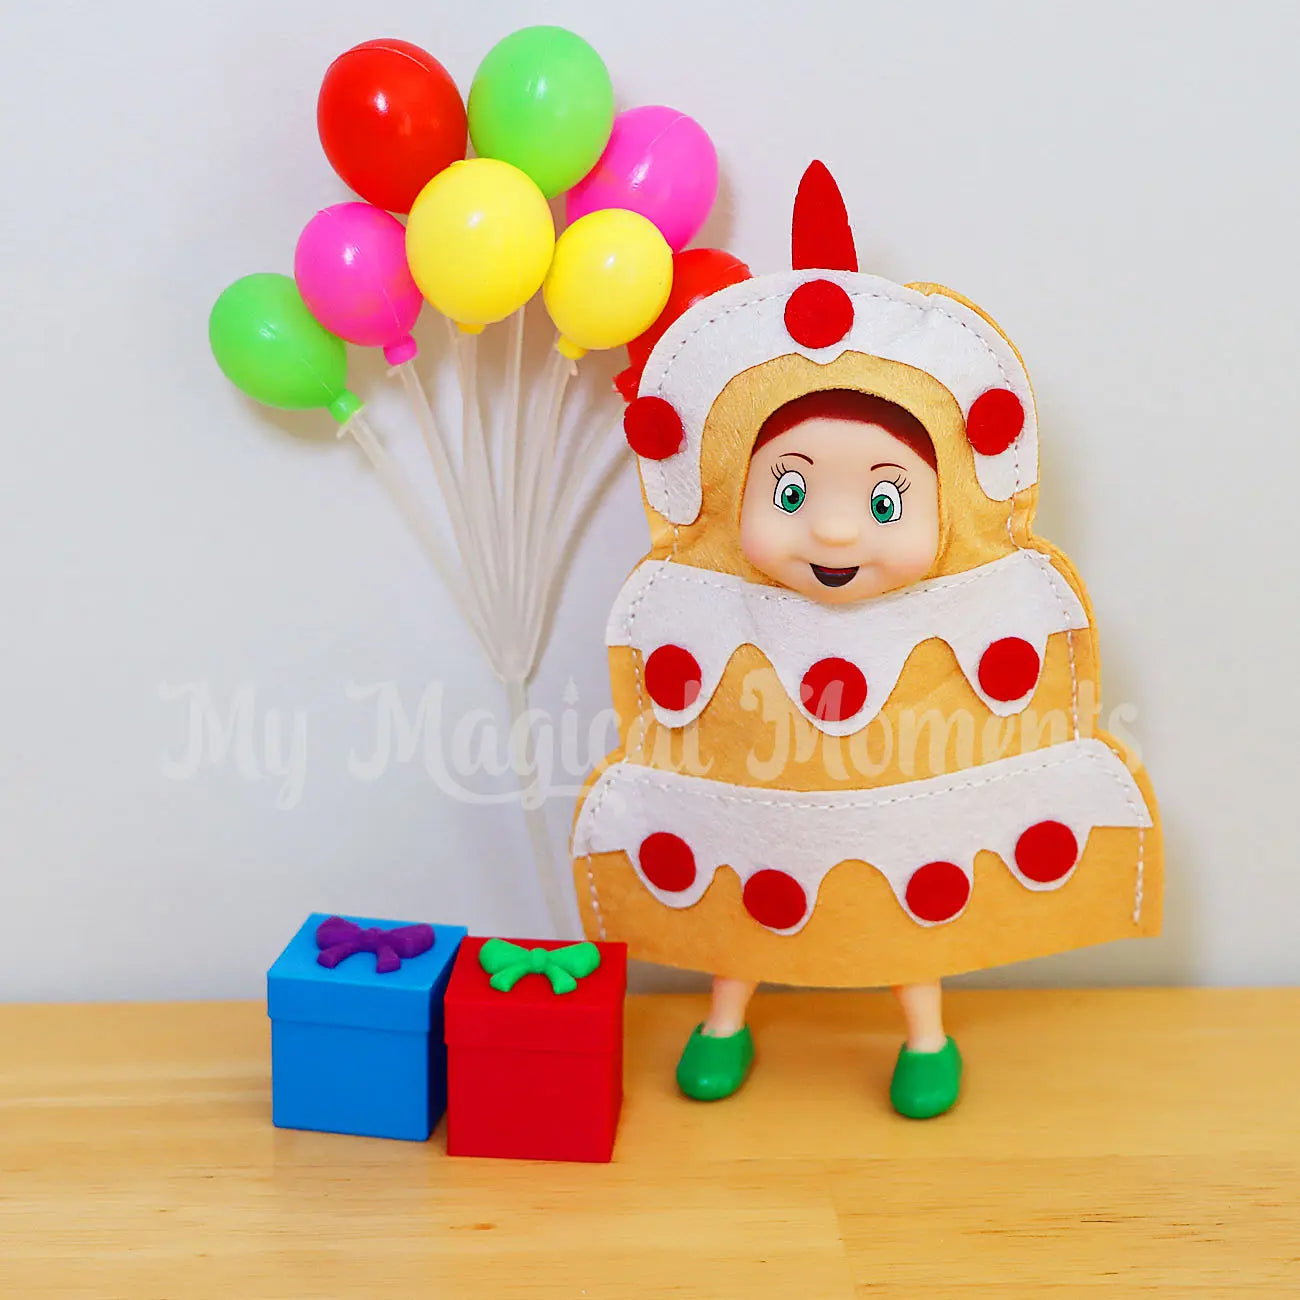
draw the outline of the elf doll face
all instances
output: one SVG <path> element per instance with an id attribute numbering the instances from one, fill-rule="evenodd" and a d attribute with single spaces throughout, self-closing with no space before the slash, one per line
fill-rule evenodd
<path id="1" fill-rule="evenodd" d="M 756 443 L 742 500 L 740 528 L 742 550 L 749 562 L 770 578 L 803 595 L 825 603 L 842 604 L 870 598 L 921 580 L 934 565 L 939 543 L 938 485 L 932 450 L 922 428 L 899 427 L 908 417 L 895 406 L 876 422 L 853 415 L 813 413 L 802 419 L 798 410 L 766 423 Z"/>

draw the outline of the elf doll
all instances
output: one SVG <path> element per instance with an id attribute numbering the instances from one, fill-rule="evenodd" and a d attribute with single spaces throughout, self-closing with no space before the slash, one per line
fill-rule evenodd
<path id="1" fill-rule="evenodd" d="M 688 1097 L 718 1101 L 741 1087 L 755 1056 L 745 1012 L 758 982 L 894 988 L 907 1026 L 889 1092 L 898 1113 L 927 1119 L 953 1107 L 963 1062 L 942 1021 L 941 977 L 1108 940 L 1159 933 L 1162 844 L 1152 788 L 1135 758 L 1097 727 L 1099 662 L 1091 605 L 1069 560 L 1032 533 L 1038 474 L 1036 407 L 1021 358 L 997 325 L 971 303 L 937 284 L 900 285 L 859 272 L 846 212 L 830 172 L 814 162 L 795 198 L 792 271 L 738 281 L 700 298 L 668 323 L 645 364 L 624 421 L 639 467 L 653 546 L 620 591 L 606 629 L 621 744 L 592 775 L 579 804 L 573 838 L 575 881 L 588 936 L 628 942 L 631 956 L 712 973 L 712 1008 L 686 1039 L 676 1078 Z"/>

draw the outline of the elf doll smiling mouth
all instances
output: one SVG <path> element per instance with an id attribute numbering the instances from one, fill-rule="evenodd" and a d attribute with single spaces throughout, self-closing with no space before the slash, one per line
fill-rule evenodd
<path id="1" fill-rule="evenodd" d="M 860 566 L 834 569 L 815 564 L 809 564 L 814 575 L 824 586 L 834 588 L 842 586 L 851 581 L 859 571 Z"/>
<path id="2" fill-rule="evenodd" d="M 914 416 L 892 402 L 861 392 L 837 389 L 810 393 L 786 403 L 767 418 L 756 439 L 741 508 L 741 545 L 746 558 L 766 576 L 812 599 L 833 605 L 868 599 L 925 578 L 934 563 L 940 541 L 935 450 L 924 427 Z"/>

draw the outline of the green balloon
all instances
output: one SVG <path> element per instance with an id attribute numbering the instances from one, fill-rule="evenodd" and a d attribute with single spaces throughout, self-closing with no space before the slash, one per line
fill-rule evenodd
<path id="1" fill-rule="evenodd" d="M 346 388 L 346 347 L 343 341 L 323 328 L 309 312 L 292 277 L 271 272 L 248 275 L 230 285 L 215 302 L 209 321 L 209 340 L 214 357 L 226 377 L 245 394 L 266 405 L 287 409 L 326 408 L 342 424 L 361 408 L 362 402 Z"/>
<path id="2" fill-rule="evenodd" d="M 526 173 L 550 199 L 573 186 L 594 167 L 609 140 L 614 116 L 613 88 L 607 69 L 597 52 L 582 38 L 562 27 L 535 26 L 522 29 L 500 41 L 483 60 L 475 74 L 468 101 L 468 127 L 477 155 L 508 162 Z"/>

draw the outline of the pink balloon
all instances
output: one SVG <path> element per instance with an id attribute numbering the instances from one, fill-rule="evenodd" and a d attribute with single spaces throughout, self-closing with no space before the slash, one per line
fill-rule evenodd
<path id="1" fill-rule="evenodd" d="M 625 111 L 615 118 L 609 142 L 593 170 L 568 192 L 565 215 L 570 223 L 598 209 L 627 208 L 644 216 L 656 226 L 674 251 L 680 251 L 700 230 L 715 200 L 718 183 L 717 154 L 707 133 L 692 118 L 665 106 L 646 106 Z"/>
<path id="2" fill-rule="evenodd" d="M 365 202 L 346 202 L 320 210 L 302 231 L 295 249 L 294 274 L 298 289 L 311 313 L 327 329 L 353 344 L 382 348 L 390 366 L 412 360 L 419 350 L 411 333 L 424 301 L 408 270 L 405 249 L 405 227 L 395 217 Z"/>

